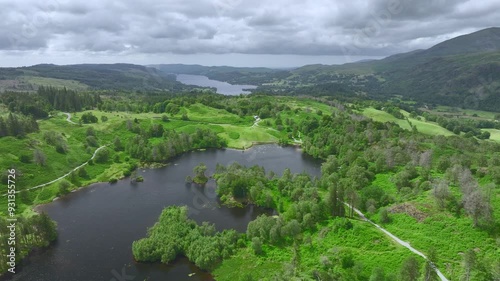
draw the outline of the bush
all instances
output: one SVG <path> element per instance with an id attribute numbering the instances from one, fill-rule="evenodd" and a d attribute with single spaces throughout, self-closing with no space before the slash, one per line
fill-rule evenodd
<path id="1" fill-rule="evenodd" d="M 86 112 L 88 113 L 84 113 L 81 118 L 81 122 L 87 124 L 92 123 L 96 123 L 98 122 L 98 118 L 91 113 L 93 112 Z"/>
<path id="2" fill-rule="evenodd" d="M 262 253 L 262 243 L 259 237 L 253 237 L 252 240 L 252 248 L 254 252 L 254 253 L 258 255 Z"/>
<path id="3" fill-rule="evenodd" d="M 101 149 L 96 153 L 95 158 L 94 157 L 96 163 L 104 163 L 108 161 L 109 159 L 109 150 L 106 148 L 102 148 L 104 149 Z"/>
<path id="4" fill-rule="evenodd" d="M 86 133 L 87 136 L 94 136 L 95 138 L 96 134 L 94 128 L 91 126 L 87 128 Z"/>
<path id="5" fill-rule="evenodd" d="M 84 167 L 83 167 L 79 169 L 78 172 L 79 177 L 84 178 L 88 178 L 88 174 Z"/>
<path id="6" fill-rule="evenodd" d="M 69 193 L 69 189 L 71 185 L 68 181 L 64 180 L 62 180 L 59 185 L 59 193 L 60 195 L 64 195 L 68 193 Z"/>
<path id="7" fill-rule="evenodd" d="M 234 132 L 232 131 L 228 133 L 228 134 L 231 139 L 235 139 L 235 140 L 240 138 L 240 134 L 238 132 Z"/>
<path id="8" fill-rule="evenodd" d="M 19 194 L 22 203 L 29 205 L 33 203 L 33 200 L 31 199 L 30 192 L 29 192 L 26 190 L 22 190 Z"/>
<path id="9" fill-rule="evenodd" d="M 66 154 L 66 153 L 68 149 L 67 145 L 63 143 L 60 143 L 56 145 L 56 151 L 61 154 Z"/>
<path id="10" fill-rule="evenodd" d="M 25 163 L 31 163 L 32 159 L 33 158 L 29 155 L 21 155 L 19 158 L 20 162 Z"/>
<path id="11" fill-rule="evenodd" d="M 380 211 L 380 223 L 390 223 L 391 221 L 391 217 L 390 219 L 389 214 L 386 208 L 382 208 Z"/>
<path id="12" fill-rule="evenodd" d="M 99 146 L 98 143 L 97 139 L 93 136 L 87 136 L 86 138 L 86 142 L 89 146 L 93 147 L 97 147 Z"/>

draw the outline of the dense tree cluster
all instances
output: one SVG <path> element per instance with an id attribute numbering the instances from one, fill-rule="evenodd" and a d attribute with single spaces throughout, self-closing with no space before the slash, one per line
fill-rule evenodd
<path id="1" fill-rule="evenodd" d="M 31 117 L 27 117 L 27 116 L 10 113 L 5 119 L 0 115 L 0 137 L 11 136 L 20 137 L 24 137 L 27 133 L 37 132 L 39 129 L 38 125 L 35 119 Z"/>
<path id="2" fill-rule="evenodd" d="M 102 102 L 99 93 L 80 93 L 64 88 L 46 87 L 40 86 L 36 93 L 5 92 L 0 94 L 0 102 L 6 105 L 11 112 L 17 112 L 27 116 L 31 116 L 35 118 L 46 118 L 51 110 L 57 110 L 73 112 L 85 109 L 90 109 L 95 107 Z"/>
<path id="3" fill-rule="evenodd" d="M 226 230 L 222 232 L 217 232 L 213 224 L 204 223 L 200 226 L 194 221 L 188 218 L 187 214 L 188 212 L 187 207 L 174 207 L 164 209 L 158 221 L 148 232 L 148 237 L 133 242 L 132 249 L 134 257 L 137 261 L 170 263 L 179 255 L 187 256 L 191 261 L 201 268 L 207 270 L 213 269 L 221 262 L 223 258 L 227 258 L 232 255 L 237 248 L 237 243 L 240 236 L 235 230 Z"/>
<path id="4" fill-rule="evenodd" d="M 343 205 L 336 207 L 338 214 L 333 211 L 334 204 L 322 199 L 319 195 L 320 183 L 306 174 L 291 174 L 290 170 L 286 169 L 281 177 L 277 178 L 271 174 L 266 175 L 263 167 L 255 166 L 248 168 L 237 163 L 234 163 L 226 167 L 218 164 L 214 177 L 217 181 L 217 192 L 221 197 L 221 201 L 226 202 L 232 199 L 242 199 L 260 206 L 277 209 L 280 213 L 278 217 L 261 216 L 249 224 L 247 234 L 249 238 L 258 237 L 260 242 L 271 243 L 279 243 L 289 238 L 293 240 L 296 235 L 300 233 L 302 229 L 313 229 L 317 223 L 329 217 L 329 213 L 343 217 L 343 212 L 338 210 L 343 208 Z"/>
<path id="5" fill-rule="evenodd" d="M 49 114 L 51 107 L 46 99 L 35 93 L 3 92 L 5 93 L 0 93 L 0 102 L 6 105 L 10 112 L 20 113 L 27 116 L 33 116 L 33 118 L 46 118 Z"/>
<path id="6" fill-rule="evenodd" d="M 69 90 L 65 88 L 46 87 L 40 86 L 37 92 L 39 96 L 45 99 L 52 108 L 58 110 L 71 112 L 80 111 L 84 109 L 90 109 L 96 107 L 101 101 L 99 94 L 95 93 L 79 93 L 75 91 Z"/>
<path id="7" fill-rule="evenodd" d="M 95 116 L 94 116 L 92 112 L 87 112 L 83 114 L 82 115 L 80 119 L 82 123 L 87 124 L 92 123 L 96 123 L 98 122 L 98 118 Z"/>
<path id="8" fill-rule="evenodd" d="M 190 150 L 202 148 L 220 148 L 226 146 L 225 140 L 221 138 L 213 131 L 206 129 L 197 129 L 193 134 L 182 133 L 178 133 L 172 130 L 163 130 L 162 125 L 153 125 L 148 131 L 129 120 L 126 123 L 127 128 L 137 134 L 129 140 L 125 148 L 128 153 L 133 157 L 144 161 L 159 162 L 165 161 L 179 154 Z M 158 136 L 160 131 L 162 132 L 161 137 L 161 141 L 155 142 L 154 144 L 149 141 L 149 137 Z"/>
<path id="9" fill-rule="evenodd" d="M 42 214 L 29 217 L 18 217 L 16 224 L 16 262 L 18 262 L 29 253 L 30 250 L 35 247 L 41 248 L 42 247 L 46 247 L 57 238 L 56 223 L 49 218 L 44 212 Z M 7 227 L 10 223 L 4 218 L 0 216 L 0 271 L 5 272 L 8 267 L 7 263 L 8 259 L 6 256 L 11 246 L 8 243 L 10 235 L 10 231 Z"/>

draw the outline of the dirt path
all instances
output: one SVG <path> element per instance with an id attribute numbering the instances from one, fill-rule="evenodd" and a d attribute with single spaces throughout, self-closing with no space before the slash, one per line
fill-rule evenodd
<path id="1" fill-rule="evenodd" d="M 363 213 L 354 207 L 353 209 L 363 220 L 368 222 L 376 227 L 381 231 L 383 232 L 397 243 L 405 247 L 411 251 L 412 252 L 420 256 L 426 260 L 428 260 L 426 256 L 422 253 L 411 246 L 410 243 L 404 241 L 394 235 L 388 231 L 372 221 L 365 217 Z M 448 281 L 448 280 L 437 267 L 434 263 L 431 262 L 431 265 L 439 277 L 442 281 Z M 352 207 L 348 204 L 344 203 L 350 208 Z"/>
<path id="2" fill-rule="evenodd" d="M 64 113 L 67 117 L 66 121 L 69 121 L 67 122 L 74 124 L 78 124 L 74 122 L 71 120 L 71 114 L 66 112 L 63 112 L 63 115 Z"/>
<path id="3" fill-rule="evenodd" d="M 91 158 L 86 162 L 71 170 L 71 171 L 64 175 L 56 179 L 46 183 L 30 188 L 23 190 L 32 190 L 36 189 L 49 185 L 62 179 L 66 177 L 71 174 L 71 173 L 88 164 L 89 161 L 94 159 L 98 151 L 106 147 L 106 145 L 104 145 L 96 149 Z M 7 193 L 2 195 L 4 197 L 8 195 Z M 15 192 L 17 193 L 22 192 L 19 190 Z"/>
<path id="4" fill-rule="evenodd" d="M 255 127 L 259 126 L 258 123 L 263 119 L 257 118 L 254 122 L 252 126 L 250 127 Z"/>

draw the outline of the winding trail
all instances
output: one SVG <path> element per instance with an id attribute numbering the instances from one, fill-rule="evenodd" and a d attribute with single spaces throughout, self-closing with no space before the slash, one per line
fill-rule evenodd
<path id="1" fill-rule="evenodd" d="M 25 189 L 22 190 L 27 190 L 27 191 L 36 189 L 47 186 L 64 178 L 71 174 L 71 173 L 88 164 L 89 161 L 94 159 L 98 151 L 106 147 L 106 145 L 104 145 L 98 148 L 97 148 L 90 159 L 84 163 L 73 169 L 69 172 L 62 176 L 56 179 L 51 181 L 31 188 Z M 8 193 L 1 195 L 4 197 L 8 195 Z M 22 191 L 21 190 L 18 190 L 14 193 L 18 193 Z"/>
<path id="2" fill-rule="evenodd" d="M 256 119 L 252 125 L 251 127 L 255 127 L 260 126 L 257 124 L 263 120 L 259 118 L 256 118 Z"/>
<path id="3" fill-rule="evenodd" d="M 353 209 L 364 221 L 368 222 L 376 227 L 381 231 L 391 238 L 397 243 L 405 247 L 411 251 L 412 252 L 420 256 L 426 260 L 430 262 L 431 267 L 432 267 L 442 281 L 449 281 L 442 273 L 433 262 L 429 261 L 428 259 L 423 253 L 412 247 L 409 243 L 402 240 L 391 233 L 377 224 L 365 217 L 365 216 L 362 212 L 355 208 L 353 208 L 347 203 L 343 203 L 348 207 Z"/>
<path id="4" fill-rule="evenodd" d="M 71 114 L 66 112 L 63 112 L 63 114 L 67 116 L 66 122 L 67 120 L 68 122 L 74 124 L 78 124 L 74 122 L 71 120 Z"/>

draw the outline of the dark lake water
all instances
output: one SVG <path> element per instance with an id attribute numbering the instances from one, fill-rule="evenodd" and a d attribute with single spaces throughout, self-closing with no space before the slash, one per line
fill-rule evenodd
<path id="1" fill-rule="evenodd" d="M 245 91 L 245 89 L 254 89 L 258 86 L 248 85 L 233 85 L 226 82 L 219 81 L 215 80 L 212 80 L 205 76 L 199 75 L 177 74 L 177 81 L 181 82 L 181 83 L 189 85 L 193 85 L 205 87 L 213 87 L 217 88 L 217 93 L 227 95 L 236 95 L 250 93 L 249 91 Z"/>
<path id="2" fill-rule="evenodd" d="M 246 166 L 259 165 L 280 175 L 285 168 L 290 168 L 294 174 L 305 171 L 313 175 L 320 175 L 320 163 L 304 154 L 294 147 L 281 147 L 274 145 L 261 145 L 245 151 L 229 150 L 210 150 L 187 153 L 173 160 L 170 165 L 162 168 L 141 170 L 139 172 L 146 180 L 142 183 L 131 183 L 127 178 L 115 184 L 100 183 L 80 190 L 39 208 L 46 213 L 58 223 L 58 241 L 49 248 L 33 254 L 17 268 L 18 272 L 8 280 L 25 281 L 112 281 L 175 280 L 213 280 L 210 275 L 200 270 L 186 259 L 182 258 L 169 265 L 157 263 L 153 264 L 134 263 L 131 251 L 131 245 L 134 240 L 145 237 L 147 228 L 155 223 L 163 208 L 172 205 L 188 205 L 190 210 L 190 217 L 200 223 L 206 221 L 214 223 L 219 230 L 232 228 L 244 233 L 248 223 L 259 215 L 270 211 L 251 206 L 244 208 L 230 208 L 219 206 L 214 190 L 216 185 L 210 181 L 205 188 L 184 183 L 186 176 L 192 174 L 192 169 L 202 161 L 208 166 L 208 175 L 214 172 L 217 162 L 226 165 L 236 161 Z M 191 277 L 187 276 L 192 273 L 196 274 Z"/>

